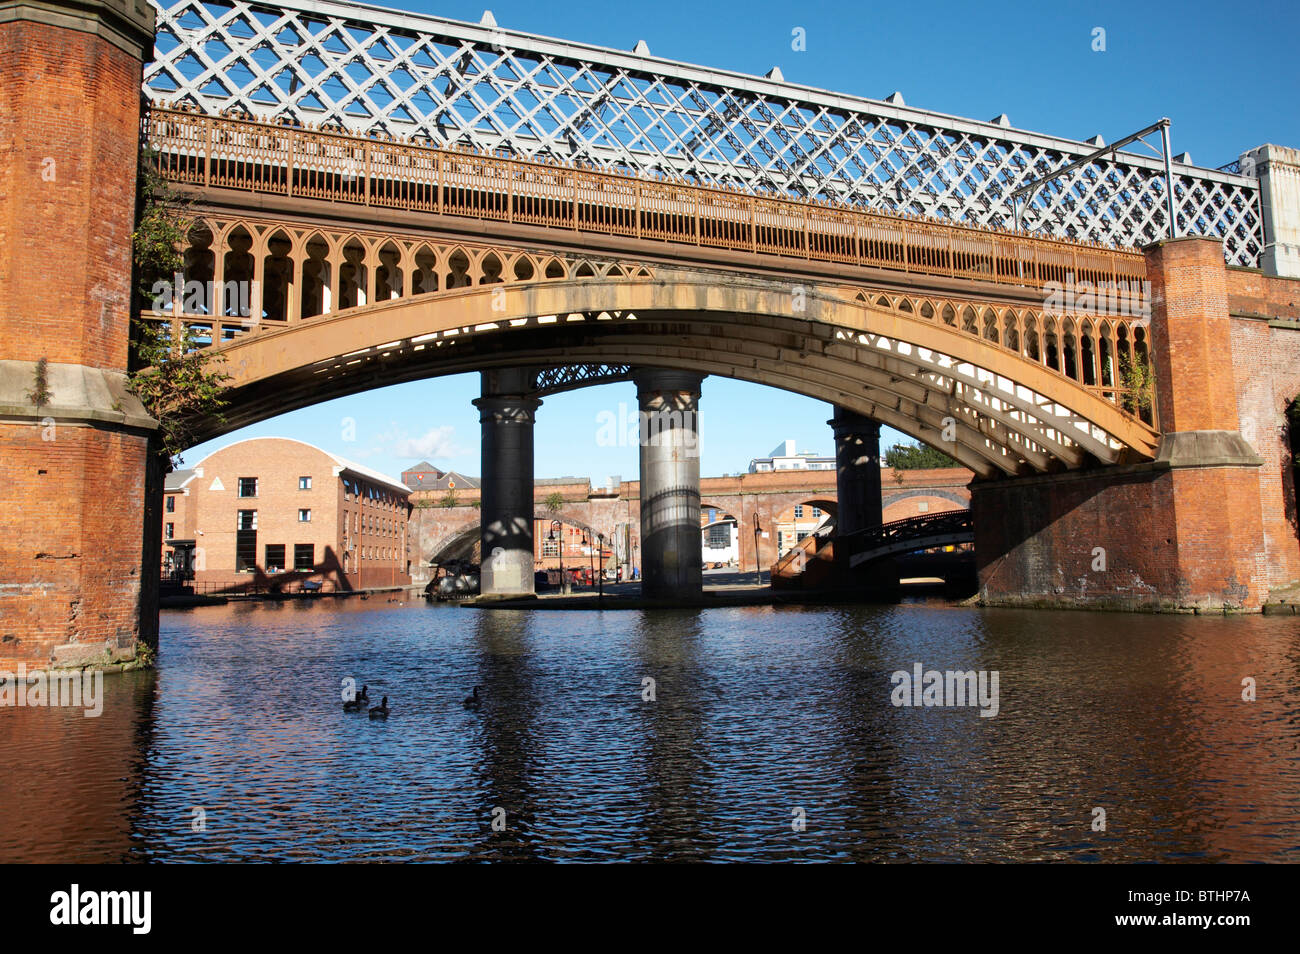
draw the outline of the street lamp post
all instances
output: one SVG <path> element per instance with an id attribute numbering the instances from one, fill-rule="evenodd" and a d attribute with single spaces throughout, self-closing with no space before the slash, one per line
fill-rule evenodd
<path id="1" fill-rule="evenodd" d="M 561 576 L 560 593 L 563 594 L 567 592 L 567 584 L 564 572 L 563 561 L 563 542 L 562 525 L 560 521 L 556 520 L 551 520 L 551 527 L 548 539 L 552 541 L 557 541 L 557 531 L 561 531 L 558 540 L 559 568 Z"/>
<path id="2" fill-rule="evenodd" d="M 760 529 L 757 512 L 753 516 L 755 551 L 756 583 L 761 586 L 761 563 L 759 554 L 760 538 Z"/>
<path id="3" fill-rule="evenodd" d="M 601 564 L 599 568 L 598 585 L 598 604 L 603 604 L 603 579 L 605 570 L 604 551 L 604 539 L 603 534 L 597 532 L 598 545 L 600 550 Z"/>
<path id="4" fill-rule="evenodd" d="M 588 548 L 589 556 L 589 567 L 593 575 L 595 574 L 594 553 L 594 546 L 595 542 L 592 538 L 592 534 L 584 531 L 583 540 L 583 544 Z"/>

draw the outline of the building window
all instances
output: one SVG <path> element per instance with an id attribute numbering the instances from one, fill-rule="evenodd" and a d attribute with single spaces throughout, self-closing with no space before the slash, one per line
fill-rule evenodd
<path id="1" fill-rule="evenodd" d="M 257 496 L 257 483 L 258 479 L 255 477 L 242 477 L 238 479 L 238 496 L 241 498 L 249 498 Z"/>
<path id="2" fill-rule="evenodd" d="M 708 526 L 708 536 L 706 546 L 712 549 L 725 549 L 730 545 L 731 539 L 731 523 L 716 523 Z"/>
<path id="3" fill-rule="evenodd" d="M 298 518 L 299 522 L 311 522 L 311 508 L 300 508 L 298 511 Z"/>
<path id="4" fill-rule="evenodd" d="M 545 557 L 556 557 L 560 554 L 559 541 L 545 538 L 543 540 L 542 555 Z"/>
<path id="5" fill-rule="evenodd" d="M 918 502 L 918 512 L 926 512 L 929 510 L 929 506 L 928 502 Z"/>
<path id="6" fill-rule="evenodd" d="M 256 568 L 257 524 L 257 510 L 240 510 L 237 515 L 235 566 L 236 572 L 254 572 Z"/>
<path id="7" fill-rule="evenodd" d="M 314 567 L 314 544 L 294 544 L 294 570 L 299 571 L 311 571 Z"/>
<path id="8" fill-rule="evenodd" d="M 803 518 L 804 514 L 804 509 L 803 505 L 796 505 L 794 509 L 794 516 L 796 519 Z"/>
<path id="9" fill-rule="evenodd" d="M 811 516 L 814 518 L 818 518 L 822 515 L 822 511 L 818 508 L 814 507 L 811 512 Z"/>
<path id="10" fill-rule="evenodd" d="M 298 484 L 300 490 L 310 490 L 312 486 L 312 480 L 311 476 L 300 476 Z"/>
<path id="11" fill-rule="evenodd" d="M 282 572 L 285 568 L 285 555 L 286 549 L 284 544 L 274 545 L 265 545 L 265 568 L 268 573 L 275 572 Z"/>
<path id="12" fill-rule="evenodd" d="M 169 522 L 165 524 L 165 539 L 174 539 L 174 523 Z"/>
<path id="13" fill-rule="evenodd" d="M 175 512 L 175 495 L 168 495 L 166 498 L 166 506 L 165 508 L 167 513 L 171 513 Z"/>

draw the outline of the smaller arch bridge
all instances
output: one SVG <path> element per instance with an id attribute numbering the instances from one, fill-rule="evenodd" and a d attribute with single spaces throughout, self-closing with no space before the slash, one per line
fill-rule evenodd
<path id="1" fill-rule="evenodd" d="M 848 565 L 853 569 L 873 561 L 929 548 L 974 542 L 974 521 L 969 509 L 906 518 L 838 537 L 835 544 L 839 552 L 847 553 Z"/>

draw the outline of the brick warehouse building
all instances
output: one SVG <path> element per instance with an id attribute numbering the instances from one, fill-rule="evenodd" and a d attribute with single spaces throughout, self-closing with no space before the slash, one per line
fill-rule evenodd
<path id="1" fill-rule="evenodd" d="M 381 473 L 296 440 L 277 438 L 255 438 L 237 442 L 207 456 L 191 470 L 169 474 L 164 491 L 162 561 L 164 576 L 190 577 L 203 588 L 266 587 L 282 580 L 296 589 L 300 581 L 319 581 L 327 592 L 410 584 L 410 558 L 408 551 L 409 489 Z"/>

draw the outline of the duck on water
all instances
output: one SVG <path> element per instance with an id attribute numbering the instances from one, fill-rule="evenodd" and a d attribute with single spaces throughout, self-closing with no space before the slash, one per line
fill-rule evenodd
<path id="1" fill-rule="evenodd" d="M 362 690 L 354 696 L 353 700 L 345 700 L 343 703 L 343 712 L 358 712 L 363 711 L 364 704 L 370 701 L 368 694 L 368 686 L 363 685 Z"/>

